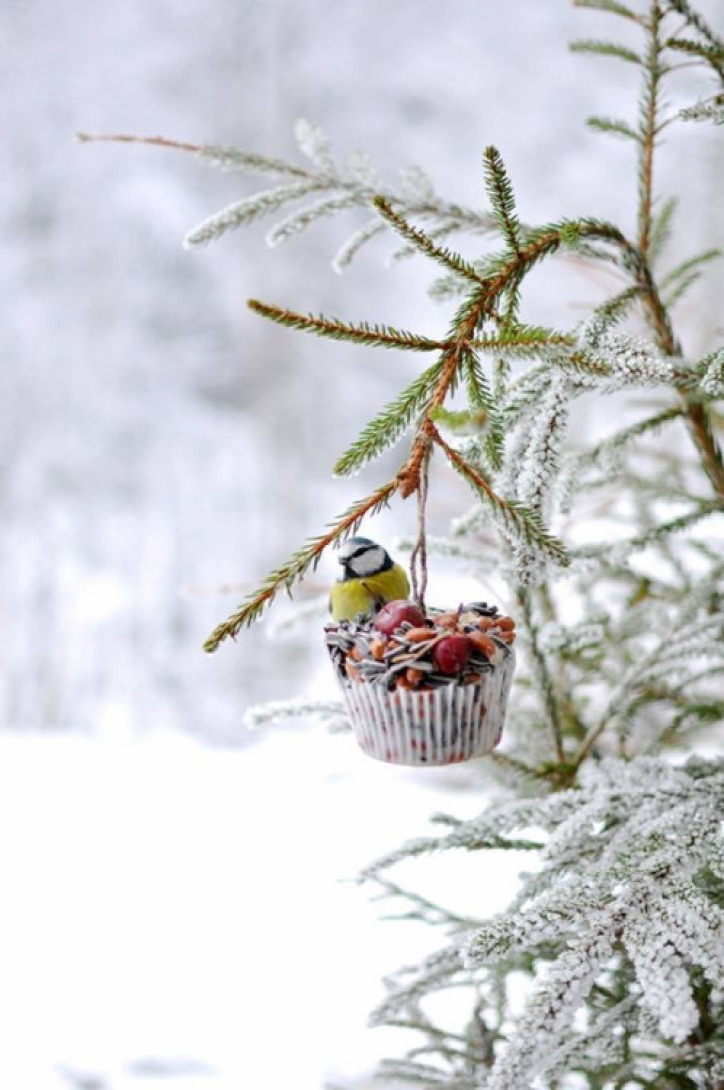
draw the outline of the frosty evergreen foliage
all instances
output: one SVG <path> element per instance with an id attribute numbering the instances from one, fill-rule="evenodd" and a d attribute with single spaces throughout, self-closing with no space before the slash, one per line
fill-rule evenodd
<path id="1" fill-rule="evenodd" d="M 683 117 L 721 121 L 724 44 L 687 0 L 651 0 L 628 5 L 604 0 L 576 0 L 577 6 L 609 14 L 639 32 L 639 44 L 584 39 L 573 48 L 638 68 L 641 102 L 631 118 L 593 117 L 592 128 L 629 142 L 638 166 L 637 236 L 591 217 L 527 226 L 517 212 L 514 189 L 498 150 L 487 148 L 482 167 L 490 210 L 465 209 L 438 196 L 424 174 L 412 170 L 391 187 L 363 154 L 338 166 L 325 135 L 305 121 L 296 131 L 305 166 L 225 148 L 191 148 L 214 166 L 271 177 L 277 184 L 227 207 L 190 233 L 187 243 L 198 246 L 261 216 L 279 214 L 268 240 L 279 244 L 323 217 L 361 208 L 361 222 L 334 262 L 339 271 L 373 238 L 392 232 L 399 257 L 421 252 L 437 267 L 431 294 L 450 312 L 437 339 L 365 321 L 306 315 L 253 301 L 256 313 L 294 330 L 375 347 L 424 352 L 428 358 L 415 379 L 372 418 L 334 469 L 349 474 L 407 438 L 397 473 L 304 546 L 214 631 L 207 651 L 258 618 L 280 591 L 291 588 L 332 547 L 383 505 L 419 492 L 421 468 L 434 453 L 469 485 L 474 503 L 430 549 L 473 572 L 505 575 L 521 630 L 521 660 L 502 748 L 483 762 L 496 793 L 473 821 L 438 814 L 442 832 L 414 840 L 368 869 L 364 878 L 401 905 L 404 916 L 446 932 L 440 950 L 394 976 L 372 1022 L 416 1031 L 408 1055 L 381 1065 L 390 1081 L 455 1090 L 623 1090 L 632 1087 L 714 1090 L 724 1084 L 724 761 L 690 755 L 705 737 L 711 751 L 724 718 L 724 517 L 724 464 L 719 444 L 724 383 L 724 347 L 716 344 L 698 364 L 688 360 L 673 326 L 672 308 L 720 253 L 710 249 L 667 270 L 664 259 L 677 204 L 658 200 L 654 186 L 657 143 L 679 116 L 667 106 L 666 87 L 682 58 L 700 66 L 719 88 L 707 103 L 684 110 Z M 389 875 L 397 864 L 438 852 L 469 852 L 470 886 L 483 885 L 487 850 L 521 852 L 531 861 L 513 903 L 499 917 L 474 919 L 401 886 Z M 624 286 L 573 329 L 549 330 L 525 322 L 521 289 L 531 269 L 572 251 L 581 265 L 614 269 Z M 581 397 L 627 396 L 638 393 L 611 434 L 579 448 L 567 436 Z M 315 712 L 339 722 L 338 705 L 278 702 L 248 714 L 254 724 Z M 468 1001 L 457 1025 L 435 1021 L 435 998 L 451 990 Z M 471 259 L 447 248 L 452 235 L 464 231 L 493 242 Z M 577 534 L 586 525 L 596 528 L 593 541 Z"/>

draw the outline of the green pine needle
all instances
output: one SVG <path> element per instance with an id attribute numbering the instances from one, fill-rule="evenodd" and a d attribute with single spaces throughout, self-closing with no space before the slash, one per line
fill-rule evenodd
<path id="1" fill-rule="evenodd" d="M 693 271 L 680 278 L 674 288 L 663 296 L 663 302 L 667 309 L 672 309 L 679 299 L 683 297 L 690 288 L 700 280 L 701 276 L 701 272 L 697 271 Z"/>
<path id="2" fill-rule="evenodd" d="M 466 354 L 464 372 L 468 402 L 473 413 L 488 420 L 488 428 L 484 442 L 485 452 L 493 468 L 497 470 L 501 468 L 504 436 L 500 417 L 488 381 L 478 359 L 472 351 Z"/>
<path id="3" fill-rule="evenodd" d="M 613 42 L 594 40 L 580 40 L 570 43 L 570 51 L 578 53 L 589 53 L 609 57 L 616 57 L 631 64 L 642 65 L 642 60 L 639 54 L 632 50 Z"/>
<path id="4" fill-rule="evenodd" d="M 665 201 L 659 213 L 653 217 L 650 236 L 649 251 L 650 262 L 655 263 L 663 252 L 671 236 L 673 218 L 678 206 L 678 200 L 675 196 Z"/>
<path id="5" fill-rule="evenodd" d="M 432 434 L 433 441 L 443 450 L 452 466 L 471 488 L 484 505 L 503 534 L 516 545 L 536 550 L 559 567 L 566 567 L 570 561 L 565 545 L 544 527 L 538 514 L 515 501 L 508 501 L 498 495 L 477 469 L 471 465 L 456 451 L 445 442 L 434 428 Z"/>
<path id="6" fill-rule="evenodd" d="M 269 574 L 259 588 L 247 597 L 237 610 L 225 621 L 216 627 L 204 644 L 204 650 L 208 653 L 214 653 L 221 643 L 229 637 L 235 638 L 241 630 L 258 620 L 282 590 L 291 591 L 292 586 L 302 578 L 310 568 L 314 569 L 328 547 L 354 533 L 364 518 L 376 514 L 385 506 L 398 487 L 395 480 L 383 486 L 370 496 L 352 505 L 345 513 L 332 523 L 330 531 L 312 539 L 293 554 L 287 562 Z"/>
<path id="7" fill-rule="evenodd" d="M 633 552 L 638 552 L 651 547 L 663 546 L 671 536 L 691 528 L 711 516 L 724 514 L 720 500 L 711 500 L 700 504 L 694 509 L 678 517 L 650 528 L 638 535 L 616 543 L 616 549 L 620 549 L 626 556 Z M 573 550 L 571 555 L 575 558 L 591 558 L 604 559 L 610 552 L 612 543 L 608 542 L 604 545 L 586 545 Z"/>
<path id="8" fill-rule="evenodd" d="M 654 415 L 618 431 L 601 442 L 584 455 L 583 460 L 586 464 L 594 465 L 600 463 L 601 459 L 615 451 L 624 449 L 636 440 L 653 432 L 657 432 L 665 425 L 681 418 L 685 412 L 681 405 L 674 405 Z"/>
<path id="9" fill-rule="evenodd" d="M 441 351 L 448 347 L 448 342 L 434 340 L 408 331 L 382 325 L 354 324 L 344 322 L 336 318 L 316 317 L 297 313 L 252 299 L 248 301 L 248 306 L 256 313 L 279 324 L 330 339 L 354 342 L 370 346 L 392 348 L 413 351 Z"/>
<path id="10" fill-rule="evenodd" d="M 724 46 L 687 39 L 679 38 L 669 38 L 666 43 L 667 47 L 675 51 L 697 57 L 709 63 L 719 73 L 724 63 Z"/>
<path id="11" fill-rule="evenodd" d="M 430 397 L 443 369 L 444 361 L 438 361 L 419 376 L 379 414 L 365 426 L 357 439 L 338 460 L 333 469 L 334 476 L 344 476 L 354 473 L 395 444 L 411 424 L 415 415 Z"/>
<path id="12" fill-rule="evenodd" d="M 421 229 L 412 225 L 399 213 L 395 211 L 389 201 L 384 196 L 376 196 L 373 203 L 382 217 L 411 245 L 421 253 L 426 255 L 445 267 L 450 271 L 480 285 L 481 278 L 472 266 L 459 255 L 448 250 L 440 247 Z"/>
<path id="13" fill-rule="evenodd" d="M 514 358 L 527 358 L 539 356 L 546 349 L 557 349 L 572 345 L 575 341 L 570 335 L 558 333 L 548 328 L 518 324 L 503 326 L 495 337 L 483 337 L 470 342 L 470 347 L 483 352 L 491 352 Z"/>
<path id="14" fill-rule="evenodd" d="M 472 351 L 465 352 L 464 373 L 467 396 L 470 408 L 474 411 L 490 414 L 494 413 L 495 408 L 488 381 L 476 356 Z"/>
<path id="15" fill-rule="evenodd" d="M 633 129 L 624 121 L 620 119 L 597 116 L 592 116 L 587 119 L 586 123 L 589 128 L 602 133 L 617 136 L 636 141 L 640 141 L 640 134 Z"/>
<path id="16" fill-rule="evenodd" d="M 694 270 L 698 270 L 701 266 L 710 262 L 722 256 L 722 250 L 719 248 L 712 248 L 690 258 L 682 262 L 664 276 L 661 282 L 661 287 L 668 287 L 675 284 Z"/>
<path id="17" fill-rule="evenodd" d="M 622 4 L 615 2 L 615 0 L 572 0 L 575 7 L 594 10 L 614 14 L 639 23 L 641 22 L 641 17 L 635 12 Z"/>
<path id="18" fill-rule="evenodd" d="M 516 254 L 520 254 L 520 223 L 516 213 L 515 198 L 501 155 L 495 147 L 489 145 L 484 152 L 484 171 L 486 191 L 490 200 L 494 217 L 511 251 Z"/>

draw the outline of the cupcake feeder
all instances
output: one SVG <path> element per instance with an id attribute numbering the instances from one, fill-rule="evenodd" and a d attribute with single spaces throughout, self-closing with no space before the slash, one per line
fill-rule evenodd
<path id="1" fill-rule="evenodd" d="M 392 628 L 383 611 L 401 603 L 391 603 L 375 616 L 326 626 L 327 644 L 357 742 L 367 755 L 387 763 L 416 766 L 442 766 L 473 759 L 492 751 L 500 741 L 515 664 L 513 621 L 481 602 L 446 613 L 433 611 Z"/>

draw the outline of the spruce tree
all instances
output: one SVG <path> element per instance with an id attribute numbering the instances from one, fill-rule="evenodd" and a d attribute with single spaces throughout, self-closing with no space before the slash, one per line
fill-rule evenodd
<path id="1" fill-rule="evenodd" d="M 184 148 L 212 166 L 270 178 L 270 186 L 225 208 L 189 233 L 186 245 L 198 247 L 261 217 L 275 217 L 268 239 L 274 245 L 343 210 L 361 208 L 368 213 L 333 261 L 345 269 L 372 239 L 391 231 L 403 253 L 421 252 L 437 272 L 430 293 L 449 314 L 436 338 L 363 320 L 302 313 L 251 300 L 251 309 L 266 319 L 314 336 L 421 354 L 420 372 L 365 428 L 334 466 L 335 475 L 352 474 L 395 445 L 401 451 L 397 471 L 298 549 L 207 638 L 207 652 L 259 619 L 280 592 L 293 589 L 323 555 L 384 506 L 415 495 L 423 510 L 430 458 L 445 464 L 469 486 L 472 503 L 443 538 L 425 539 L 426 548 L 480 572 L 505 572 L 523 643 L 503 746 L 482 762 L 497 787 L 472 821 L 437 814 L 433 830 L 368 867 L 363 880 L 406 906 L 406 916 L 440 929 L 440 949 L 387 982 L 388 994 L 373 1015 L 373 1024 L 413 1029 L 419 1039 L 405 1056 L 382 1063 L 389 1080 L 454 1090 L 592 1087 L 713 1088 L 724 1085 L 724 761 L 710 754 L 724 713 L 724 556 L 715 536 L 724 512 L 724 462 L 717 435 L 724 389 L 724 345 L 692 360 L 679 340 L 672 315 L 681 296 L 703 275 L 717 275 L 714 247 L 669 267 L 665 255 L 676 205 L 655 191 L 657 152 L 663 134 L 688 121 L 724 124 L 724 41 L 687 0 L 652 0 L 630 5 L 604 0 L 574 0 L 635 27 L 640 45 L 584 39 L 572 48 L 636 67 L 640 77 L 639 105 L 627 118 L 593 116 L 590 127 L 628 142 L 638 175 L 637 230 L 632 238 L 614 223 L 579 217 L 532 226 L 520 218 L 512 179 L 497 148 L 486 148 L 481 166 L 488 207 L 481 211 L 444 200 L 421 171 L 409 171 L 399 185 L 382 184 L 376 165 L 361 155 L 338 167 L 324 133 L 306 121 L 298 125 L 301 165 L 228 147 L 184 145 L 153 137 L 145 142 Z M 469 852 L 469 884 L 484 886 L 487 851 L 525 852 L 531 863 L 508 910 L 490 919 L 464 917 L 393 880 L 397 863 L 443 851 Z M 620 288 L 571 329 L 548 328 L 526 322 L 520 292 L 530 271 L 568 253 L 586 267 L 613 269 Z M 576 445 L 566 433 L 579 399 L 640 390 L 635 418 L 588 446 Z M 666 92 L 682 64 L 699 66 L 712 86 L 709 96 L 682 109 L 671 109 Z M 343 717 L 342 704 L 281 701 L 253 711 L 255 721 L 316 713 L 330 720 Z M 427 1000 L 452 988 L 470 998 L 459 1025 L 438 1024 Z M 581 545 L 573 530 L 594 512 L 600 539 Z M 452 245 L 452 237 L 470 235 L 480 256 L 465 259 Z"/>

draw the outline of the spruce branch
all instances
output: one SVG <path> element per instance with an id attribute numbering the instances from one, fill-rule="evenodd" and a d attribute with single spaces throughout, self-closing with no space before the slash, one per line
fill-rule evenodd
<path id="1" fill-rule="evenodd" d="M 379 414 L 365 426 L 356 440 L 338 460 L 333 469 L 334 476 L 345 476 L 356 472 L 384 451 L 394 445 L 411 424 L 416 413 L 420 412 L 424 404 L 430 397 L 440 377 L 444 364 L 438 361 L 420 375 Z"/>
<path id="2" fill-rule="evenodd" d="M 712 46 L 724 52 L 724 39 L 716 35 L 702 15 L 693 8 L 689 0 L 667 0 L 666 6 L 670 12 L 675 12 L 684 18 L 689 26 L 696 31 Z"/>
<path id="3" fill-rule="evenodd" d="M 469 342 L 469 348 L 516 358 L 535 357 L 544 353 L 548 348 L 553 350 L 574 346 L 575 338 L 569 334 L 558 333 L 548 328 L 516 324 L 502 326 L 496 335 L 474 339 Z"/>
<path id="4" fill-rule="evenodd" d="M 501 467 L 504 441 L 504 433 L 498 408 L 487 379 L 478 359 L 474 352 L 468 351 L 465 358 L 464 373 L 468 402 L 474 413 L 478 413 L 486 421 L 487 427 L 485 442 L 485 450 L 487 458 L 493 468 L 498 471 Z"/>
<path id="5" fill-rule="evenodd" d="M 690 282 L 688 277 L 691 272 L 696 271 L 698 277 L 700 267 L 722 256 L 722 248 L 711 248 L 682 262 L 670 271 L 661 279 L 660 284 L 662 289 L 669 287 L 684 279 Z"/>
<path id="6" fill-rule="evenodd" d="M 194 154 L 202 154 L 208 146 L 174 140 L 161 136 L 141 136 L 130 134 L 91 134 L 83 132 L 78 132 L 75 137 L 79 142 L 84 143 L 110 142 L 117 143 L 140 144 L 190 152 Z"/>
<path id="7" fill-rule="evenodd" d="M 639 245 L 635 246 L 608 224 L 606 239 L 619 249 L 623 266 L 633 274 L 636 289 L 641 295 L 648 320 L 660 349 L 666 357 L 681 357 L 683 353 L 674 333 L 668 312 L 650 268 L 653 222 L 653 159 L 657 133 L 659 129 L 657 113 L 660 81 L 662 77 L 660 27 L 662 16 L 660 4 L 654 0 L 646 26 L 649 34 L 644 81 L 641 116 L 641 136 L 639 170 Z M 702 466 L 718 496 L 724 499 L 724 461 L 706 408 L 682 389 L 681 394 L 684 401 L 689 432 L 698 452 Z M 595 234 L 595 226 L 589 221 L 592 237 L 603 237 Z"/>
<path id="8" fill-rule="evenodd" d="M 488 419 L 495 411 L 495 405 L 488 382 L 477 357 L 473 351 L 469 350 L 464 353 L 464 375 L 468 402 L 473 411 L 482 412 Z"/>
<path id="9" fill-rule="evenodd" d="M 649 246 L 649 259 L 653 267 L 661 255 L 670 239 L 671 235 L 673 218 L 678 206 L 678 200 L 675 196 L 666 200 L 663 204 L 660 211 L 652 217 Z"/>
<path id="10" fill-rule="evenodd" d="M 701 121 L 711 120 L 716 125 L 724 125 L 724 93 L 719 93 L 699 101 L 692 106 L 681 110 L 679 115 L 682 120 Z"/>
<path id="11" fill-rule="evenodd" d="M 666 46 L 670 49 L 698 57 L 705 60 L 719 71 L 719 69 L 724 61 L 724 47 L 698 41 L 676 37 L 672 37 L 666 40 Z"/>
<path id="12" fill-rule="evenodd" d="M 361 248 L 374 238 L 384 233 L 387 226 L 377 218 L 370 221 L 348 238 L 337 253 L 332 263 L 333 270 L 340 274 L 349 266 Z"/>
<path id="13" fill-rule="evenodd" d="M 337 172 L 328 136 L 318 124 L 303 117 L 298 119 L 294 127 L 294 136 L 300 150 L 322 174 L 333 178 Z"/>
<path id="14" fill-rule="evenodd" d="M 503 535 L 520 547 L 528 547 L 542 554 L 557 566 L 564 567 L 570 562 L 564 545 L 545 529 L 537 514 L 515 501 L 507 501 L 498 495 L 479 470 L 472 466 L 453 448 L 449 446 L 431 423 L 429 429 L 430 438 L 445 454 L 453 467 L 482 501 Z"/>
<path id="15" fill-rule="evenodd" d="M 284 241 L 317 220 L 359 206 L 373 207 L 373 199 L 380 194 L 405 216 L 417 217 L 434 225 L 446 225 L 446 233 L 462 229 L 477 234 L 487 234 L 496 227 L 491 217 L 482 212 L 439 198 L 422 172 L 413 168 L 401 172 L 400 184 L 383 185 L 375 166 L 365 153 L 351 153 L 343 167 L 337 167 L 331 154 L 328 140 L 317 126 L 302 121 L 296 128 L 297 143 L 310 162 L 305 166 L 227 146 L 194 144 L 161 137 L 129 134 L 77 134 L 81 142 L 114 142 L 144 145 L 183 151 L 194 155 L 202 162 L 222 170 L 269 177 L 287 183 L 272 190 L 255 194 L 216 214 L 187 235 L 187 245 L 200 245 L 261 216 L 279 209 L 309 193 L 319 192 L 326 195 L 318 202 L 308 205 L 289 216 L 270 232 L 272 244 Z M 377 232 L 364 228 L 354 232 L 335 260 L 334 267 L 340 272 Z M 309 190 L 295 189 L 308 185 Z"/>
<path id="16" fill-rule="evenodd" d="M 450 220 L 441 222 L 437 227 L 432 227 L 425 231 L 426 237 L 437 244 L 462 228 L 458 220 Z M 419 253 L 419 248 L 416 246 L 405 244 L 394 251 L 390 256 L 389 261 L 391 265 L 397 263 L 404 261 L 413 257 Z M 381 226 L 386 227 L 387 225 L 384 220 Z"/>
<path id="17" fill-rule="evenodd" d="M 701 375 L 700 387 L 706 396 L 716 398 L 724 397 L 724 348 L 721 347 L 703 358 L 699 363 L 697 369 Z"/>
<path id="18" fill-rule="evenodd" d="M 287 177 L 311 180 L 312 176 L 309 170 L 283 160 L 246 151 L 233 146 L 215 145 L 204 145 L 196 148 L 190 147 L 186 150 L 194 151 L 200 160 L 207 165 L 215 167 L 223 172 L 237 172 L 249 175 L 265 175 L 271 177 Z M 141 138 L 138 142 L 147 142 Z"/>
<path id="19" fill-rule="evenodd" d="M 723 508 L 720 500 L 715 499 L 701 503 L 695 508 L 675 518 L 655 526 L 623 542 L 620 548 L 627 553 L 641 550 L 662 543 L 672 535 L 687 530 L 713 515 L 722 514 Z"/>
<path id="20" fill-rule="evenodd" d="M 438 246 L 425 232 L 409 223 L 402 214 L 394 210 L 389 200 L 380 195 L 374 198 L 373 202 L 381 217 L 391 226 L 413 247 L 445 267 L 451 272 L 477 284 L 481 284 L 481 279 L 473 267 L 459 255 Z"/>
<path id="21" fill-rule="evenodd" d="M 570 48 L 572 52 L 581 53 L 591 53 L 606 57 L 614 57 L 636 65 L 642 65 L 642 58 L 634 51 L 616 43 L 596 40 L 579 40 L 571 43 Z"/>
<path id="22" fill-rule="evenodd" d="M 576 461 L 587 466 L 606 465 L 621 451 L 630 446 L 632 442 L 648 434 L 658 431 L 665 425 L 681 418 L 685 412 L 682 405 L 673 405 L 652 416 L 647 417 L 613 434 L 582 455 L 576 455 Z"/>
<path id="23" fill-rule="evenodd" d="M 617 15 L 635 22 L 641 23 L 641 18 L 639 14 L 624 5 L 613 0 L 573 0 L 573 7 L 590 9 Z"/>
<path id="24" fill-rule="evenodd" d="M 491 203 L 493 215 L 512 254 L 520 255 L 520 222 L 517 216 L 514 193 L 500 153 L 494 146 L 488 146 L 483 154 L 485 186 Z"/>
<path id="25" fill-rule="evenodd" d="M 563 741 L 562 716 L 559 700 L 551 671 L 549 667 L 546 655 L 541 645 L 540 630 L 533 618 L 532 595 L 529 588 L 518 588 L 517 598 L 531 651 L 534 670 L 539 681 L 545 704 L 545 709 L 552 736 L 556 758 L 560 765 L 565 764 L 565 753 Z"/>
<path id="26" fill-rule="evenodd" d="M 356 193 L 334 197 L 326 197 L 316 202 L 306 206 L 282 219 L 275 224 L 267 234 L 266 239 L 267 245 L 271 248 L 278 246 L 292 237 L 302 232 L 313 223 L 334 213 L 348 210 L 365 205 L 365 199 Z"/>
<path id="27" fill-rule="evenodd" d="M 204 650 L 209 653 L 215 652 L 220 644 L 229 637 L 235 638 L 243 627 L 249 626 L 260 617 L 280 592 L 285 589 L 289 592 L 294 584 L 302 578 L 310 568 L 314 569 L 328 547 L 354 533 L 365 517 L 378 513 L 388 502 L 397 489 L 397 483 L 393 481 L 386 484 L 364 499 L 354 504 L 339 518 L 333 522 L 327 532 L 315 538 L 294 553 L 281 567 L 269 573 L 260 588 L 252 593 L 228 619 L 216 627 L 204 644 Z"/>
<path id="28" fill-rule="evenodd" d="M 587 126 L 596 131 L 603 133 L 621 137 L 632 140 L 636 142 L 640 142 L 640 134 L 635 130 L 626 122 L 620 119 L 598 116 L 591 116 L 586 121 Z"/>
<path id="29" fill-rule="evenodd" d="M 229 232 L 275 212 L 283 206 L 320 190 L 322 186 L 319 180 L 313 179 L 286 184 L 262 191 L 229 205 L 205 220 L 188 233 L 184 241 L 184 248 L 191 249 L 204 246 Z"/>
<path id="30" fill-rule="evenodd" d="M 439 351 L 448 348 L 448 341 L 438 341 L 404 330 L 398 330 L 392 327 L 362 323 L 358 325 L 347 323 L 335 318 L 317 317 L 310 315 L 304 315 L 252 299 L 248 301 L 249 308 L 261 316 L 281 325 L 317 335 L 328 339 L 355 342 L 369 346 L 391 348 L 412 351 Z"/>
<path id="31" fill-rule="evenodd" d="M 652 0 L 646 25 L 647 35 L 647 47 L 645 57 L 645 73 L 642 89 L 639 135 L 640 141 L 639 170 L 639 228 L 638 247 L 644 261 L 648 261 L 653 205 L 653 162 L 655 145 L 659 123 L 659 108 L 660 86 L 663 73 L 661 32 L 662 12 L 659 0 Z"/>
<path id="32" fill-rule="evenodd" d="M 667 7 L 669 11 L 674 12 L 684 17 L 686 26 L 700 35 L 700 40 L 683 39 L 678 35 L 669 38 L 666 43 L 669 48 L 695 56 L 709 64 L 718 78 L 724 82 L 724 40 L 715 34 L 699 12 L 695 11 L 686 0 L 669 0 Z"/>

